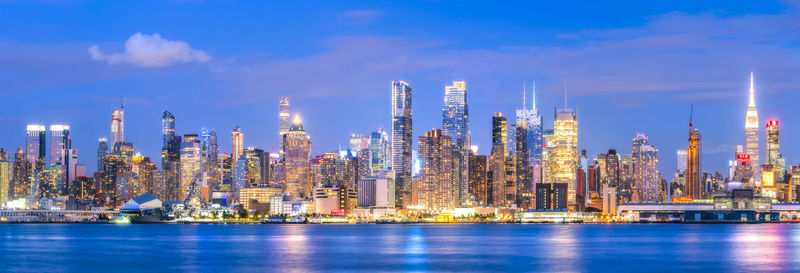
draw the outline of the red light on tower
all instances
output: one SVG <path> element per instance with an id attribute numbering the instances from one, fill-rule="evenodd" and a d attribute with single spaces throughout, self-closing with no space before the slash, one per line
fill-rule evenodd
<path id="1" fill-rule="evenodd" d="M 766 126 L 768 127 L 766 128 L 777 128 L 778 126 L 778 121 L 773 119 L 768 121 Z"/>

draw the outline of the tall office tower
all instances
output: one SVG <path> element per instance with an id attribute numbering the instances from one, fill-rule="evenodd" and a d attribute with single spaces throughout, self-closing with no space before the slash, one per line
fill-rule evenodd
<path id="1" fill-rule="evenodd" d="M 550 174 L 554 183 L 564 183 L 568 184 L 568 191 L 567 202 L 569 208 L 574 208 L 576 204 L 576 190 L 577 180 L 576 182 L 578 152 L 577 148 L 578 144 L 578 127 L 577 112 L 571 110 L 565 109 L 555 113 L 553 139 L 554 145 L 553 150 L 550 156 Z"/>
<path id="2" fill-rule="evenodd" d="M 621 160 L 615 149 L 609 149 L 606 154 L 604 162 L 605 170 L 605 183 L 611 186 L 615 187 L 619 187 L 621 183 L 621 175 L 620 162 Z"/>
<path id="3" fill-rule="evenodd" d="M 636 194 L 639 198 L 640 202 L 649 203 L 655 203 L 659 201 L 659 194 L 661 178 L 658 171 L 658 150 L 652 145 L 648 144 L 648 139 L 646 135 L 642 134 L 638 134 L 633 140 L 633 177 Z"/>
<path id="4" fill-rule="evenodd" d="M 213 171 L 211 169 L 216 166 L 217 162 L 217 158 L 219 153 L 218 148 L 217 136 L 216 131 L 212 129 L 202 128 L 201 133 L 199 138 L 201 143 L 201 154 L 204 159 L 204 168 L 209 171 Z"/>
<path id="5" fill-rule="evenodd" d="M 126 179 L 129 178 L 132 167 L 121 153 L 111 153 L 104 157 L 102 181 L 99 183 L 100 187 L 98 189 L 98 202 L 107 208 L 114 208 L 119 204 L 125 201 L 120 195 L 125 189 Z M 117 147 L 121 147 L 123 145 L 116 145 Z"/>
<path id="6" fill-rule="evenodd" d="M 419 201 L 419 205 L 431 210 L 452 209 L 458 206 L 459 200 L 458 184 L 456 179 L 457 171 L 454 167 L 456 153 L 452 152 L 453 146 L 451 136 L 443 135 L 442 130 L 434 129 L 419 137 L 419 154 L 422 164 L 422 168 L 420 178 Z"/>
<path id="7" fill-rule="evenodd" d="M 237 126 L 233 129 L 232 134 L 232 154 L 234 159 L 238 159 L 243 153 L 244 148 L 243 143 L 243 134 L 240 127 L 238 126 Z"/>
<path id="8" fill-rule="evenodd" d="M 183 201 L 184 199 L 179 198 L 185 194 L 181 192 L 180 176 L 180 167 L 181 163 L 180 161 L 182 140 L 182 136 L 178 135 L 172 135 L 167 143 L 166 148 L 162 148 L 162 174 L 163 188 L 164 192 L 162 194 L 167 201 Z"/>
<path id="9" fill-rule="evenodd" d="M 753 74 L 751 71 L 750 78 L 749 103 L 746 114 L 746 122 L 745 131 L 746 135 L 745 148 L 745 153 L 750 154 L 751 165 L 756 167 L 751 181 L 758 181 L 759 175 L 758 167 L 760 166 L 759 156 L 760 152 L 759 147 L 759 134 L 758 117 L 754 95 L 754 83 Z"/>
<path id="10" fill-rule="evenodd" d="M 170 112 L 165 110 L 162 115 L 162 150 L 167 148 L 168 143 L 175 134 L 175 119 L 174 115 Z"/>
<path id="11" fill-rule="evenodd" d="M 684 173 L 687 167 L 687 150 L 677 150 L 677 168 L 679 173 Z"/>
<path id="12" fill-rule="evenodd" d="M 304 129 L 299 116 L 295 115 L 291 126 L 288 133 L 283 135 L 282 145 L 284 152 L 284 160 L 285 182 L 286 192 L 294 198 L 311 198 L 311 194 L 313 185 L 310 167 L 310 160 L 311 140 L 307 133 Z"/>
<path id="13" fill-rule="evenodd" d="M 453 85 L 445 86 L 444 103 L 442 110 L 442 134 L 451 137 L 452 146 L 452 151 L 454 154 L 453 162 L 456 169 L 457 193 L 459 205 L 468 202 L 468 155 L 470 147 L 469 140 L 469 130 L 468 125 L 469 107 L 467 103 L 466 81 L 453 81 Z"/>
<path id="14" fill-rule="evenodd" d="M 138 196 L 145 193 L 154 193 L 155 175 L 158 169 L 156 165 L 151 161 L 149 157 L 136 156 L 135 158 L 133 167 L 136 169 L 136 175 L 133 181 L 133 185 L 129 189 L 131 192 L 130 196 Z"/>
<path id="15" fill-rule="evenodd" d="M 105 169 L 103 165 L 105 156 L 109 153 L 109 148 L 107 143 L 107 139 L 103 138 L 99 138 L 98 142 L 97 159 L 97 172 L 101 172 Z"/>
<path id="16" fill-rule="evenodd" d="M 469 156 L 469 164 L 468 168 L 469 174 L 469 184 L 470 204 L 477 206 L 488 206 L 488 179 L 487 175 L 488 167 L 488 160 L 487 156 L 478 154 L 477 146 L 471 146 L 471 150 Z"/>
<path id="17" fill-rule="evenodd" d="M 515 203 L 520 207 L 531 207 L 532 205 L 533 192 L 532 175 L 532 167 L 529 163 L 529 157 L 528 132 L 527 122 L 523 120 L 518 120 L 516 124 L 515 153 L 515 166 L 514 166 L 516 177 L 516 186 L 515 193 L 516 191 Z"/>
<path id="18" fill-rule="evenodd" d="M 576 198 L 580 206 L 576 210 L 583 211 L 590 202 L 590 198 L 588 185 L 589 165 L 590 167 L 589 160 L 587 155 L 587 151 L 585 149 L 581 150 L 578 162 L 577 185 L 577 194 Z"/>
<path id="19" fill-rule="evenodd" d="M 376 172 L 388 171 L 390 167 L 389 156 L 388 156 L 390 152 L 387 132 L 379 128 L 377 131 L 371 133 L 369 148 L 370 150 L 370 159 L 369 166 L 370 164 L 371 175 L 375 175 Z"/>
<path id="20" fill-rule="evenodd" d="M 290 120 L 290 110 L 289 97 L 281 97 L 279 103 L 279 133 L 280 137 L 289 132 L 290 126 L 291 125 Z"/>
<path id="21" fill-rule="evenodd" d="M 412 89 L 406 82 L 400 81 L 392 81 L 392 111 L 391 115 L 392 119 L 391 146 L 392 169 L 394 173 L 396 194 L 395 203 L 398 208 L 403 208 L 410 205 L 411 196 L 412 176 L 412 147 L 413 143 L 412 134 Z"/>
<path id="22" fill-rule="evenodd" d="M 489 161 L 490 181 L 492 195 L 491 196 L 491 205 L 498 206 L 504 205 L 505 197 L 505 184 L 507 180 L 505 176 L 506 172 L 505 168 L 507 139 L 507 121 L 501 112 L 496 112 L 492 118 L 492 147 Z"/>
<path id="23" fill-rule="evenodd" d="M 27 125 L 26 150 L 26 159 L 33 167 L 33 173 L 43 170 L 46 164 L 46 128 L 42 125 Z"/>
<path id="24" fill-rule="evenodd" d="M 527 133 L 525 141 L 527 144 L 527 161 L 530 168 L 531 185 L 543 182 L 542 181 L 542 157 L 543 135 L 543 127 L 542 129 L 543 119 L 537 107 L 536 109 L 535 88 L 535 82 L 533 91 L 531 108 L 527 108 L 526 103 L 526 94 L 525 89 L 523 95 L 523 109 L 516 110 L 516 123 L 518 128 L 520 123 L 525 122 Z M 519 133 L 517 133 L 517 139 L 519 139 Z"/>
<path id="25" fill-rule="evenodd" d="M 701 142 L 700 144 L 701 137 L 699 129 L 694 129 L 691 117 L 690 116 L 689 129 L 689 136 L 688 140 L 689 144 L 687 151 L 687 166 L 685 178 L 686 179 L 684 195 L 694 199 L 701 199 L 703 195 L 703 186 L 700 179 L 701 171 L 700 165 L 701 161 L 700 162 Z"/>
<path id="26" fill-rule="evenodd" d="M 32 184 L 32 180 L 30 174 L 30 169 L 32 165 L 26 160 L 24 151 L 22 148 L 18 148 L 14 156 L 13 177 L 13 193 L 11 194 L 14 199 L 19 198 L 29 195 Z"/>
<path id="27" fill-rule="evenodd" d="M 78 174 L 78 149 L 66 149 L 63 156 L 64 160 L 62 164 L 62 170 L 63 178 L 62 180 L 64 183 L 61 188 L 61 191 L 65 193 L 68 192 L 72 182 L 75 180 Z M 85 176 L 85 170 L 84 173 Z"/>
<path id="28" fill-rule="evenodd" d="M 58 185 L 62 183 L 62 166 L 58 165 L 54 165 L 44 169 L 37 174 L 37 183 L 38 187 L 36 190 L 39 198 L 55 198 L 62 194 L 62 193 L 59 189 Z"/>
<path id="29" fill-rule="evenodd" d="M 68 125 L 50 125 L 50 165 L 64 165 L 64 154 L 66 149 L 71 149 L 71 142 Z"/>
<path id="30" fill-rule="evenodd" d="M 202 158 L 201 143 L 197 134 L 185 134 L 183 137 L 183 141 L 180 146 L 180 176 L 179 183 L 178 200 L 181 201 L 185 200 L 190 193 L 190 190 L 195 180 L 200 179 L 200 174 L 203 160 Z"/>
<path id="31" fill-rule="evenodd" d="M 777 120 L 771 120 L 767 122 L 766 129 L 766 146 L 767 164 L 773 165 L 773 169 L 777 175 L 775 179 L 779 182 L 783 182 L 784 178 L 785 170 L 785 161 L 782 157 L 780 150 L 780 144 L 779 125 Z"/>
<path id="32" fill-rule="evenodd" d="M 118 142 L 124 142 L 124 112 L 125 102 L 124 100 L 119 109 L 115 109 L 112 113 L 111 130 L 111 140 L 110 147 L 114 147 Z"/>

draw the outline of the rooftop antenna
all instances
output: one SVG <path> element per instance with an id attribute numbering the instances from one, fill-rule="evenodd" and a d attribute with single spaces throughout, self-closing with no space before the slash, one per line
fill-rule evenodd
<path id="1" fill-rule="evenodd" d="M 567 109 L 567 85 L 566 76 L 564 79 L 564 109 Z"/>
<path id="2" fill-rule="evenodd" d="M 127 95 L 124 95 L 122 104 L 121 105 L 121 109 L 124 109 L 125 106 L 127 101 Z"/>
<path id="3" fill-rule="evenodd" d="M 693 117 L 693 104 L 691 104 L 690 109 L 690 117 L 689 121 L 690 131 L 693 127 L 693 121 L 692 123 Z"/>
<path id="4" fill-rule="evenodd" d="M 535 79 L 533 82 L 532 100 L 532 108 L 530 109 L 535 110 L 536 108 L 536 99 L 535 94 L 536 96 L 535 90 L 536 92 L 536 88 Z"/>
<path id="5" fill-rule="evenodd" d="M 526 106 L 526 84 L 523 80 L 523 109 L 527 109 Z"/>

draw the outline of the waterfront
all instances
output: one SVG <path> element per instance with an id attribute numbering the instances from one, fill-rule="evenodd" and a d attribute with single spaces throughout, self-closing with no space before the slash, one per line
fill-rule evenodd
<path id="1" fill-rule="evenodd" d="M 535 271 L 543 272 L 630 271 L 668 272 L 681 271 L 742 272 L 784 272 L 800 270 L 800 225 L 792 224 L 730 225 L 636 224 L 582 224 L 545 225 L 539 224 L 516 225 L 500 224 L 420 225 L 180 225 L 168 224 L 134 225 L 78 224 L 0 224 L 0 262 L 6 272 L 75 272 L 98 271 L 129 272 L 153 271 L 214 272 L 293 271 L 297 272 L 324 271 Z"/>

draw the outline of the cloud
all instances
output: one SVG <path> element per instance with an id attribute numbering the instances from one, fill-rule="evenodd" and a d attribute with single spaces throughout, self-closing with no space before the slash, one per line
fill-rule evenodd
<path id="1" fill-rule="evenodd" d="M 97 45 L 93 45 L 87 50 L 93 60 L 106 61 L 110 64 L 128 63 L 145 67 L 159 67 L 168 66 L 177 63 L 189 63 L 194 62 L 201 63 L 208 62 L 211 58 L 207 53 L 201 50 L 192 49 L 188 43 L 181 41 L 172 41 L 164 39 L 158 34 L 149 35 L 140 33 L 136 33 L 129 38 L 125 43 L 125 51 L 122 53 L 107 54 L 102 53 Z"/>
<path id="2" fill-rule="evenodd" d="M 366 24 L 371 23 L 377 20 L 384 15 L 383 11 L 379 10 L 349 10 L 341 13 L 338 17 L 339 21 L 343 23 L 358 24 Z"/>

